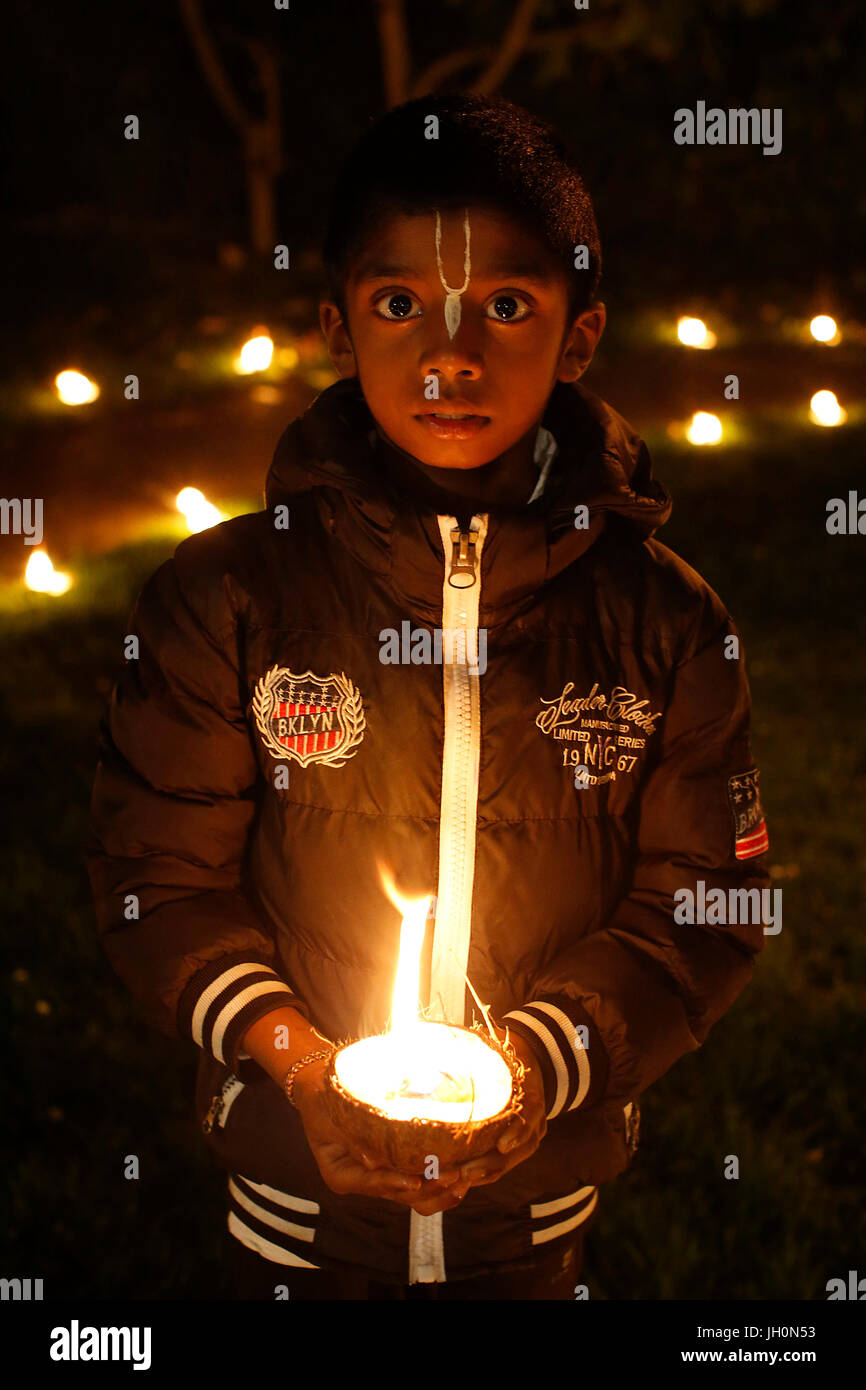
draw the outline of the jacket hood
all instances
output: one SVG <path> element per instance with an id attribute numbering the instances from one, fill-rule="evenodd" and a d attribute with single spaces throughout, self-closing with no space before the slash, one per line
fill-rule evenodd
<path id="1" fill-rule="evenodd" d="M 671 495 L 655 477 L 646 445 L 620 414 L 580 383 L 556 383 L 541 424 L 557 442 L 553 462 L 541 495 L 521 513 L 488 513 L 488 529 L 482 552 L 481 620 L 487 624 L 509 618 L 543 586 L 594 545 L 611 516 L 618 516 L 643 539 L 650 538 L 671 514 Z M 364 565 L 382 577 L 400 601 L 422 620 L 435 624 L 441 611 L 444 556 L 435 508 L 394 495 L 380 461 L 377 426 L 356 377 L 338 381 L 319 394 L 304 414 L 291 422 L 278 441 L 265 486 L 265 506 L 303 506 L 311 500 L 326 526 Z M 586 505 L 589 525 L 575 527 L 575 507 Z"/>

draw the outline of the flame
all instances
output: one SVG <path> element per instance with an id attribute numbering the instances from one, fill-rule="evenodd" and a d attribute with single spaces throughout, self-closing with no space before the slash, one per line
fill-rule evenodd
<path id="1" fill-rule="evenodd" d="M 423 1118 L 461 1122 L 484 1119 L 506 1107 L 511 1094 L 511 1074 L 502 1057 L 474 1033 L 442 1023 L 430 1023 L 421 1017 L 419 1007 L 420 964 L 427 922 L 435 897 L 407 898 L 397 890 L 392 874 L 382 864 L 378 866 L 383 892 L 402 916 L 399 957 L 393 996 L 390 1028 L 383 1034 L 364 1039 L 339 1052 L 335 1068 L 340 1081 L 350 1093 L 396 1119 Z"/>
<path id="2" fill-rule="evenodd" d="M 692 420 L 686 431 L 686 436 L 690 443 L 697 445 L 717 444 L 722 436 L 722 424 L 716 415 L 707 412 L 699 411 L 693 415 Z"/>
<path id="3" fill-rule="evenodd" d="M 683 316 L 679 318 L 677 325 L 677 335 L 681 343 L 686 346 L 703 349 L 713 348 L 717 342 L 717 338 L 700 318 Z"/>
<path id="4" fill-rule="evenodd" d="M 89 403 L 96 399 L 100 393 L 98 385 L 83 374 L 74 369 L 67 369 L 57 374 L 54 383 L 60 400 L 66 405 L 79 405 Z"/>
<path id="5" fill-rule="evenodd" d="M 512 1076 L 506 1061 L 477 1034 L 436 1022 L 420 1022 L 407 1042 L 391 1033 L 365 1038 L 339 1052 L 334 1066 L 341 1085 L 354 1096 L 395 1119 L 419 1118 L 461 1123 L 482 1120 L 499 1113 L 508 1103 L 512 1092 Z"/>
<path id="6" fill-rule="evenodd" d="M 813 395 L 810 402 L 810 418 L 815 423 L 827 427 L 837 426 L 845 421 L 847 414 L 840 405 L 834 392 L 827 390 L 820 390 Z"/>
<path id="7" fill-rule="evenodd" d="M 830 315 L 817 315 L 811 321 L 809 326 L 811 335 L 815 340 L 826 344 L 835 345 L 842 339 L 836 322 Z"/>
<path id="8" fill-rule="evenodd" d="M 223 521 L 222 515 L 216 507 L 206 499 L 199 489 L 192 487 L 185 487 L 176 496 L 176 507 L 184 515 L 191 532 L 197 533 Z"/>
<path id="9" fill-rule="evenodd" d="M 274 352 L 274 343 L 266 330 L 262 330 L 245 342 L 240 351 L 239 357 L 235 361 L 234 366 L 236 373 L 244 375 L 267 370 L 271 364 Z"/>
<path id="10" fill-rule="evenodd" d="M 57 596 L 67 591 L 73 582 L 69 573 L 55 571 L 48 553 L 41 549 L 33 552 L 26 566 L 24 580 L 26 586 L 33 591 L 47 593 Z"/>
<path id="11" fill-rule="evenodd" d="M 433 894 L 422 898 L 409 899 L 400 894 L 390 871 L 380 864 L 379 871 L 383 890 L 391 903 L 401 913 L 402 919 L 399 956 L 392 1003 L 390 1032 L 411 1030 L 412 1026 L 419 1021 L 419 990 L 421 958 L 427 921 L 432 907 Z"/>

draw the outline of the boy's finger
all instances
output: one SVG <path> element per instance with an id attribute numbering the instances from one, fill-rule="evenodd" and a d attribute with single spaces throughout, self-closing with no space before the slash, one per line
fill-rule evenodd
<path id="1" fill-rule="evenodd" d="M 400 1198 L 413 1196 L 420 1193 L 420 1181 L 407 1175 L 388 1173 L 380 1170 L 374 1173 L 363 1172 L 363 1177 L 359 1177 L 358 1186 L 371 1196 L 379 1196 Z"/>
<path id="2" fill-rule="evenodd" d="M 469 1164 L 463 1166 L 461 1173 L 477 1184 L 496 1180 L 518 1163 L 530 1157 L 536 1150 L 539 1142 L 537 1136 L 528 1134 L 526 1128 L 518 1137 L 518 1142 L 506 1153 L 498 1153 L 494 1150 Z"/>
<path id="3" fill-rule="evenodd" d="M 466 1181 L 479 1183 L 500 1176 L 505 1169 L 504 1160 L 493 1155 L 488 1155 L 483 1158 L 475 1160 L 463 1165 L 461 1169 L 461 1177 Z"/>
<path id="4" fill-rule="evenodd" d="M 434 1188 L 440 1184 L 448 1186 L 457 1181 L 460 1177 L 460 1169 L 457 1165 L 456 1166 L 443 1167 L 435 1176 L 428 1178 L 425 1176 L 424 1181 L 425 1185 Z"/>
<path id="5" fill-rule="evenodd" d="M 381 1168 L 373 1162 L 372 1169 L 358 1160 L 350 1150 L 332 1145 L 321 1145 L 320 1152 L 328 1168 L 333 1174 L 375 1196 L 377 1190 L 383 1192 L 414 1192 L 421 1188 L 421 1178 Z"/>
<path id="6" fill-rule="evenodd" d="M 417 1191 L 421 1189 L 422 1183 L 421 1179 L 415 1176 L 379 1167 L 375 1164 L 373 1170 L 359 1169 L 363 1174 L 364 1186 L 374 1186 L 378 1185 L 385 1189 L 400 1191 Z"/>
<path id="7" fill-rule="evenodd" d="M 411 1208 L 421 1215 L 432 1215 L 438 1212 L 451 1209 L 459 1205 L 465 1196 L 471 1184 L 464 1183 L 438 1197 L 427 1200 L 418 1200 L 406 1199 Z"/>
<path id="8" fill-rule="evenodd" d="M 526 1127 L 523 1121 L 519 1121 L 508 1127 L 500 1137 L 497 1144 L 497 1148 L 501 1153 L 505 1153 L 509 1152 L 519 1145 L 524 1136 L 524 1132 Z"/>

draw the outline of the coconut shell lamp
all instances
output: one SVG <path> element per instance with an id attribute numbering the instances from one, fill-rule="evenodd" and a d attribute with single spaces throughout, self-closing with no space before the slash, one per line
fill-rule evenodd
<path id="1" fill-rule="evenodd" d="M 507 1039 L 502 1043 L 488 1022 L 488 1033 L 480 1025 L 471 1028 L 422 1019 L 417 1008 L 420 961 L 430 898 L 414 902 L 398 900 L 404 915 L 390 1029 L 386 1032 L 341 1045 L 332 1055 L 327 1075 L 327 1102 L 332 1121 L 367 1151 L 377 1164 L 423 1175 L 432 1155 L 441 1166 L 457 1165 L 490 1150 L 522 1108 L 524 1068 Z"/>

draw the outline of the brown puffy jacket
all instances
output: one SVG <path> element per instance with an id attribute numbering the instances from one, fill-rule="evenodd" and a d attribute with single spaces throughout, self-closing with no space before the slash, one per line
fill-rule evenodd
<path id="1" fill-rule="evenodd" d="M 104 726 L 89 863 L 102 939 L 113 966 L 156 1029 L 192 1038 L 201 1050 L 196 1114 L 230 1176 L 230 1231 L 247 1246 L 286 1266 L 351 1266 L 390 1282 L 458 1278 L 513 1267 L 568 1241 L 594 1211 L 600 1186 L 625 1170 L 637 1145 L 639 1095 L 705 1037 L 749 980 L 765 933 L 760 920 L 720 921 L 701 909 L 708 893 L 767 888 L 766 833 L 749 737 L 750 697 L 735 625 L 705 580 L 652 536 L 671 511 L 644 444 L 617 413 L 582 386 L 556 386 L 538 436 L 539 484 L 524 513 L 476 515 L 469 525 L 396 495 L 381 466 L 376 428 L 356 381 L 336 382 L 280 438 L 266 486 L 266 508 L 188 538 L 146 584 L 131 620 L 141 648 L 119 679 Z M 334 1041 L 363 1036 L 388 1026 L 401 919 L 382 889 L 383 866 L 406 896 L 437 895 L 436 926 L 423 990 L 430 1017 L 471 1024 L 479 1018 L 463 972 L 494 1016 L 530 1041 L 541 1057 L 548 1107 L 548 1132 L 533 1156 L 445 1213 L 424 1218 L 395 1203 L 334 1194 L 323 1184 L 296 1112 L 239 1044 L 252 1021 L 288 1001 Z M 687 889 L 696 895 L 692 921 L 680 907 Z"/>

